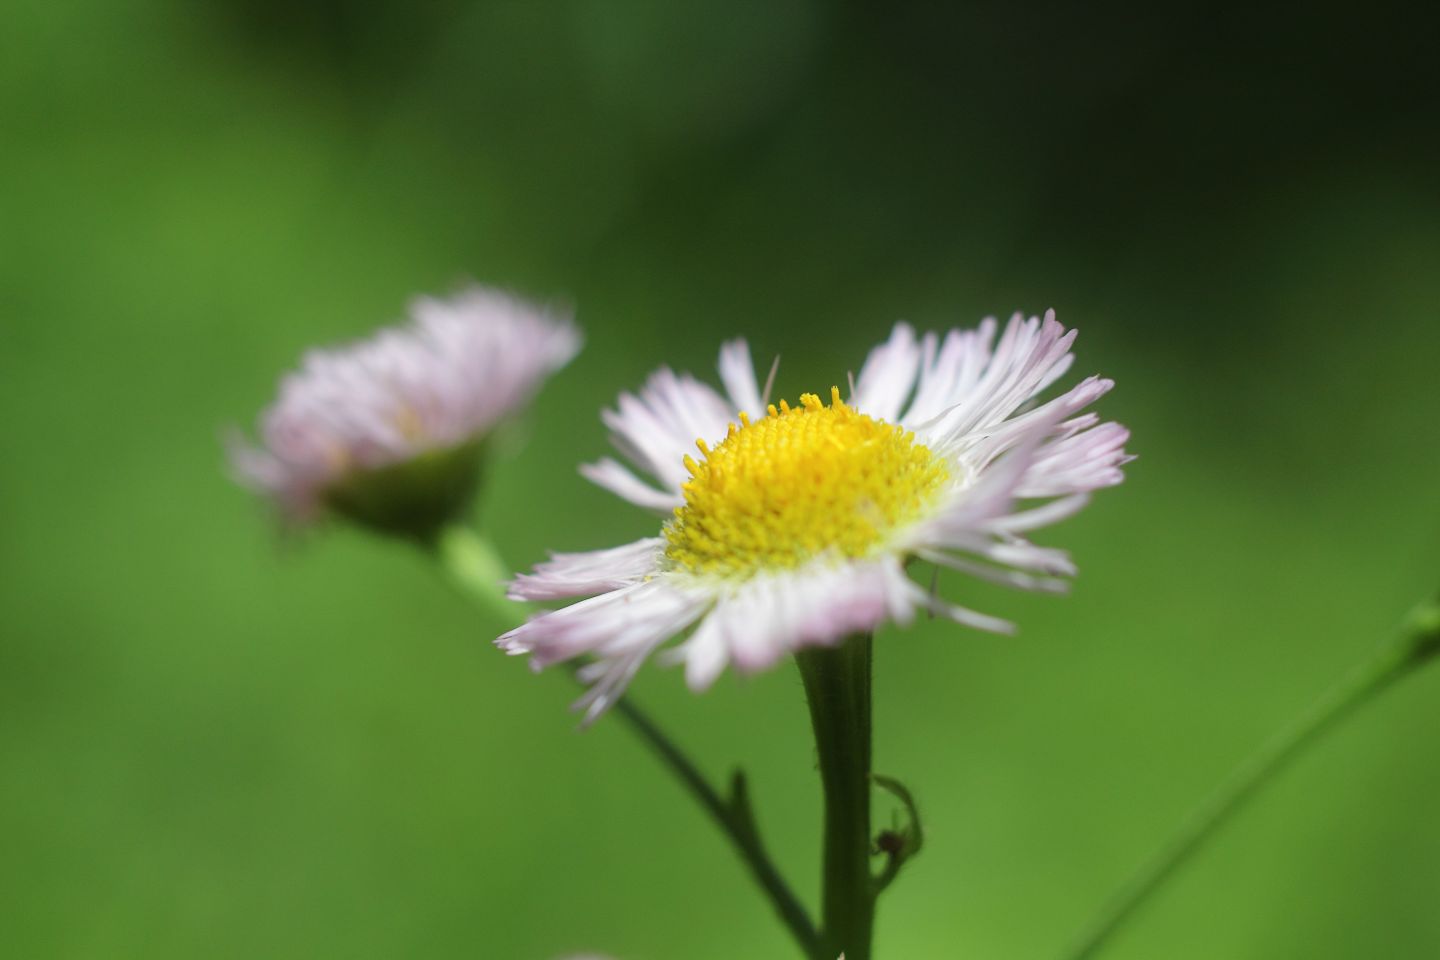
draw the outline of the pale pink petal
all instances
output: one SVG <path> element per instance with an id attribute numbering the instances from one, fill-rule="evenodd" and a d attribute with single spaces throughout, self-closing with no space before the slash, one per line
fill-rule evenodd
<path id="1" fill-rule="evenodd" d="M 1091 376 L 1061 396 L 1002 422 L 966 435 L 956 435 L 936 445 L 937 450 L 961 451 L 965 461 L 973 467 L 979 467 L 1028 438 L 1039 436 L 1046 441 L 1063 438 L 1075 432 L 1067 420 L 1074 414 L 1096 401 L 1114 387 L 1113 380 Z"/>
<path id="2" fill-rule="evenodd" d="M 991 583 L 1037 592 L 1066 593 L 1070 586 L 1066 581 L 1050 577 L 1036 577 L 1015 570 L 992 566 L 930 548 L 921 548 L 916 551 L 916 556 L 923 560 L 952 569 Z"/>
<path id="3" fill-rule="evenodd" d="M 585 478 L 637 506 L 666 514 L 683 503 L 683 497 L 677 492 L 658 490 L 641 480 L 621 464 L 608 457 L 595 463 L 581 465 L 580 472 Z"/>
<path id="4" fill-rule="evenodd" d="M 638 668 L 657 646 L 689 627 L 710 602 L 705 596 L 677 589 L 662 579 L 653 578 L 535 617 L 496 640 L 497 646 L 511 654 L 530 654 L 534 669 L 587 655 L 595 659 L 581 669 L 581 678 L 592 685 L 576 706 L 585 711 L 586 722 L 591 722 L 619 698 Z"/>
<path id="5" fill-rule="evenodd" d="M 944 443 L 985 431 L 1002 423 L 1064 372 L 1070 362 L 1067 357 L 1075 336 L 1075 331 L 1066 332 L 1050 310 L 1043 320 L 1036 318 L 1025 319 L 1018 314 L 1011 319 L 983 371 L 962 393 L 952 394 L 949 408 L 923 423 L 912 417 L 906 422 L 933 443 Z"/>
<path id="6" fill-rule="evenodd" d="M 1107 422 L 1068 436 L 1046 445 L 1028 471 L 1019 489 L 1019 496 L 1028 498 L 1060 496 L 1091 491 L 1120 483 L 1123 479 L 1122 465 L 1134 459 L 1123 450 L 1130 435 L 1128 429 L 1117 423 Z"/>
<path id="7" fill-rule="evenodd" d="M 986 318 L 976 330 L 950 330 L 936 350 L 935 334 L 926 334 L 916 393 L 901 422 L 912 429 L 940 415 L 950 408 L 966 401 L 989 363 L 997 326 L 995 318 Z"/>
<path id="8" fill-rule="evenodd" d="M 719 373 L 731 403 L 731 415 L 742 411 L 752 418 L 759 418 L 765 414 L 765 403 L 757 383 L 748 344 L 743 338 L 726 342 L 721 349 L 719 363 Z"/>
<path id="9" fill-rule="evenodd" d="M 854 633 L 870 631 L 889 618 L 907 623 L 924 594 L 908 580 L 894 558 L 884 557 L 872 561 L 816 564 L 801 569 L 758 576 L 723 593 L 689 639 L 676 650 L 672 659 L 685 662 L 687 684 L 696 691 L 708 688 L 729 663 L 743 672 L 755 673 L 772 667 L 778 660 L 803 647 L 831 645 Z"/>
<path id="10" fill-rule="evenodd" d="M 620 547 L 581 553 L 554 553 L 550 560 L 535 567 L 533 573 L 516 575 L 507 593 L 510 599 L 521 601 L 547 600 L 579 596 L 589 596 L 618 589 L 635 583 L 657 572 L 658 559 L 664 550 L 664 538 L 647 538 Z"/>
<path id="11" fill-rule="evenodd" d="M 683 457 L 697 453 L 696 440 L 714 442 L 723 438 L 736 412 L 715 390 L 688 375 L 680 375 L 663 368 L 651 376 L 638 395 L 626 393 L 620 396 L 616 409 L 603 411 L 602 419 L 611 430 L 613 444 L 638 467 L 662 483 L 663 487 L 675 492 L 688 477 Z"/>
<path id="12" fill-rule="evenodd" d="M 854 408 L 874 418 L 898 423 L 900 412 L 915 383 L 921 357 L 921 350 L 912 327 L 901 322 L 895 326 L 889 340 L 872 350 L 860 372 L 850 403 Z"/>

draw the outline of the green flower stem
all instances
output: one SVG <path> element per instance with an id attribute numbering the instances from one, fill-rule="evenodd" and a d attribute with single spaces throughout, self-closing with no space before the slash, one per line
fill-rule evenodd
<path id="1" fill-rule="evenodd" d="M 793 894 L 764 848 L 749 800 L 743 774 L 735 773 L 728 798 L 715 789 L 683 751 L 638 707 L 622 696 L 613 709 L 693 795 L 733 844 L 777 913 L 808 958 L 821 958 L 820 938 L 802 902 Z M 501 623 L 518 625 L 530 611 L 527 605 L 507 599 L 502 585 L 509 572 L 489 541 L 470 528 L 456 525 L 444 530 L 434 544 L 434 555 L 453 584 Z"/>
<path id="2" fill-rule="evenodd" d="M 755 880 L 765 892 L 777 914 L 808 958 L 826 957 L 819 949 L 820 937 L 804 906 L 790 889 L 763 847 L 749 799 L 745 778 L 738 770 L 733 776 L 730 797 L 722 797 L 671 740 L 638 708 L 622 697 L 614 708 L 684 784 L 733 843 Z"/>
<path id="3" fill-rule="evenodd" d="M 822 941 L 826 958 L 844 953 L 847 960 L 871 960 L 876 888 L 870 869 L 871 712 L 872 639 L 869 634 L 851 637 L 839 647 L 809 648 L 797 654 L 814 728 L 825 807 L 823 843 Z"/>
<path id="4" fill-rule="evenodd" d="M 1397 638 L 1386 644 L 1228 776 L 1214 793 L 1188 816 L 1174 835 L 1129 880 L 1063 956 L 1066 960 L 1087 960 L 1097 955 L 1109 940 L 1187 860 L 1253 797 L 1293 760 L 1352 715 L 1354 711 L 1433 659 L 1440 650 L 1440 598 L 1421 605 L 1414 611 Z"/>
<path id="5" fill-rule="evenodd" d="M 468 526 L 453 524 L 441 530 L 433 545 L 435 558 L 453 586 L 483 609 L 497 623 L 515 625 L 523 622 L 529 611 L 527 605 L 508 599 L 504 585 L 511 573 L 490 541 Z"/>

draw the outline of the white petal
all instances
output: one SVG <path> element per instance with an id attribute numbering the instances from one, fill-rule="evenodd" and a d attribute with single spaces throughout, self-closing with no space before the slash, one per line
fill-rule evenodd
<path id="1" fill-rule="evenodd" d="M 686 683 L 692 691 L 699 692 L 708 689 L 723 672 L 729 661 L 729 649 L 721 627 L 721 619 L 716 608 L 704 617 L 690 638 L 672 651 L 674 661 L 684 663 Z"/>
<path id="2" fill-rule="evenodd" d="M 721 348 L 718 369 L 732 406 L 731 415 L 742 411 L 756 420 L 765 414 L 765 404 L 756 381 L 753 363 L 747 342 L 742 338 L 726 342 Z"/>
<path id="3" fill-rule="evenodd" d="M 932 597 L 928 605 L 933 612 L 963 625 L 994 633 L 1007 635 L 1015 633 L 1016 628 L 1014 624 L 1003 619 L 983 614 L 965 607 L 945 602 Z"/>
<path id="4" fill-rule="evenodd" d="M 680 486 L 688 477 L 683 458 L 696 453 L 696 440 L 714 442 L 724 437 L 735 413 L 715 390 L 687 375 L 678 375 L 668 369 L 663 368 L 651 376 L 638 395 L 625 393 L 620 396 L 616 409 L 603 411 L 602 419 L 612 431 L 612 443 L 640 468 L 678 494 Z"/>
<path id="5" fill-rule="evenodd" d="M 607 658 L 587 665 L 582 672 L 582 678 L 588 685 L 586 692 L 572 704 L 572 709 L 583 711 L 582 725 L 590 725 L 621 698 L 653 647 L 638 645 Z"/>
<path id="6" fill-rule="evenodd" d="M 1117 423 L 1107 422 L 1063 437 L 1046 445 L 1026 474 L 1019 491 L 1020 496 L 1029 498 L 1059 496 L 1090 491 L 1119 483 L 1123 480 L 1122 465 L 1133 459 L 1123 448 L 1129 437 L 1129 430 Z"/>
<path id="7" fill-rule="evenodd" d="M 667 514 L 683 503 L 683 497 L 678 493 L 658 490 L 642 481 L 621 464 L 609 458 L 604 458 L 596 463 L 580 465 L 579 471 L 584 477 L 637 506 Z"/>
<path id="8" fill-rule="evenodd" d="M 1002 565 L 1050 574 L 1073 575 L 1075 567 L 1063 551 L 1036 546 L 1020 538 L 1017 534 L 1067 517 L 1083 507 L 1083 497 L 1065 498 L 1020 511 L 1015 505 L 1024 483 L 1045 449 L 1045 441 L 1062 425 L 1054 421 L 1064 410 L 1051 410 L 1048 421 L 1036 421 L 1012 449 L 984 467 L 973 485 L 953 491 L 951 499 L 936 515 L 908 531 L 902 544 L 913 552 L 926 551 L 948 555 L 954 552 L 969 553 Z"/>
<path id="9" fill-rule="evenodd" d="M 947 450 L 962 450 L 967 462 L 974 466 L 980 466 L 1029 437 L 1038 435 L 1044 440 L 1062 438 L 1074 432 L 1073 421 L 1066 420 L 1107 393 L 1115 385 L 1112 380 L 1091 376 L 1059 397 L 1026 412 L 968 435 L 956 435 L 938 447 Z"/>
<path id="10" fill-rule="evenodd" d="M 693 608 L 698 612 L 700 601 L 690 594 L 674 589 L 663 579 L 654 579 L 620 588 L 557 610 L 539 614 L 500 638 L 496 644 L 509 653 L 532 653 L 537 669 L 587 653 L 605 656 L 633 646 L 637 636 L 649 637 L 678 614 Z"/>
<path id="11" fill-rule="evenodd" d="M 577 705 L 586 709 L 586 721 L 593 720 L 621 696 L 634 673 L 657 646 L 689 627 L 711 601 L 706 596 L 677 588 L 665 578 L 655 578 L 539 615 L 497 639 L 497 646 L 511 654 L 531 654 L 535 669 L 589 654 L 596 660 L 583 668 L 583 676 L 593 685 Z"/>
<path id="12" fill-rule="evenodd" d="M 1040 506 L 1021 511 L 1014 512 L 993 521 L 989 525 L 990 529 L 1002 531 L 1008 534 L 1020 533 L 1051 525 L 1076 514 L 1088 504 L 1090 498 L 1088 493 L 1080 493 L 1051 501 Z"/>
<path id="13" fill-rule="evenodd" d="M 897 423 L 901 410 L 914 385 L 921 358 L 921 347 L 916 341 L 915 332 L 908 324 L 900 323 L 895 326 L 888 340 L 872 350 L 863 366 L 849 404 L 871 417 Z"/>
<path id="14" fill-rule="evenodd" d="M 1042 321 L 1038 318 L 1025 319 L 1018 314 L 1011 319 L 980 375 L 971 382 L 967 380 L 949 398 L 951 405 L 942 413 L 924 422 L 912 415 L 906 422 L 934 442 L 943 442 L 984 432 L 1004 421 L 1056 379 L 1069 365 L 1068 355 L 1075 336 L 1075 331 L 1066 332 L 1050 310 Z M 928 400 L 927 409 L 932 409 L 936 401 Z M 970 353 L 979 357 L 980 351 L 976 348 Z"/>
<path id="15" fill-rule="evenodd" d="M 968 487 L 958 488 L 936 516 L 922 526 L 932 531 L 926 536 L 938 534 L 942 540 L 948 537 L 963 536 L 983 528 L 984 523 L 1009 513 L 1027 472 L 1035 462 L 1043 443 L 1058 424 L 1062 411 L 1052 411 L 1048 420 L 1033 421 L 1030 431 L 1016 434 L 1016 443 L 1003 455 L 982 465 L 975 480 Z"/>
<path id="16" fill-rule="evenodd" d="M 507 595 L 514 600 L 546 600 L 578 596 L 589 596 L 618 589 L 635 583 L 657 571 L 657 561 L 664 548 L 664 538 L 646 538 L 624 546 L 588 552 L 553 554 L 551 560 L 536 566 L 533 573 L 516 575 Z"/>
<path id="17" fill-rule="evenodd" d="M 951 407 L 965 402 L 989 363 L 997 326 L 995 318 L 985 318 L 976 330 L 950 330 L 937 350 L 933 335 L 926 336 L 916 395 L 902 420 L 905 425 L 912 428 L 936 417 Z"/>
<path id="18" fill-rule="evenodd" d="M 814 565 L 794 571 L 757 576 L 721 596 L 693 634 L 674 654 L 685 661 L 687 682 L 695 691 L 707 688 L 730 662 L 743 672 L 754 673 L 769 668 L 786 655 L 806 646 L 832 645 L 853 634 L 871 631 L 888 619 L 909 622 L 921 591 L 905 577 L 897 559 L 887 557 L 869 561 Z"/>
<path id="19" fill-rule="evenodd" d="M 965 573 L 985 581 L 1026 590 L 1051 593 L 1066 593 L 1070 586 L 1066 581 L 1048 577 L 1036 577 L 1013 570 L 990 566 L 930 548 L 922 548 L 916 551 L 916 556 L 929 562 Z"/>
<path id="20" fill-rule="evenodd" d="M 1078 571 L 1066 551 L 1056 548 L 1040 546 L 1021 539 L 1016 539 L 990 544 L 975 552 L 999 563 L 1058 576 L 1074 576 Z"/>

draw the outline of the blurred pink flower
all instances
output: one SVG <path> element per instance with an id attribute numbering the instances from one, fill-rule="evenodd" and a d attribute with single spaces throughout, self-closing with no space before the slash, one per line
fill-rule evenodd
<path id="1" fill-rule="evenodd" d="M 492 428 L 524 406 L 547 376 L 570 360 L 578 349 L 580 336 L 570 321 L 505 293 L 473 285 L 446 300 L 420 296 L 409 305 L 409 321 L 359 342 L 308 352 L 297 370 L 282 379 L 277 398 L 260 418 L 258 446 L 236 438 L 229 448 L 235 474 L 240 481 L 270 498 L 291 524 L 312 521 L 329 507 L 383 527 L 390 520 L 383 511 L 446 510 L 456 507 L 439 500 L 468 498 L 461 473 L 478 471 L 478 446 Z M 412 476 L 366 485 L 366 478 L 423 461 Z M 387 503 L 405 495 L 420 499 L 408 504 Z"/>

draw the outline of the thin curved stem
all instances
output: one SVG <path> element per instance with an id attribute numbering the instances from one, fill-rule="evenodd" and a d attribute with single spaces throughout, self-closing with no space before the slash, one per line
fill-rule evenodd
<path id="1" fill-rule="evenodd" d="M 1187 860 L 1254 796 L 1309 747 L 1339 725 L 1358 708 L 1431 660 L 1440 650 L 1440 601 L 1431 601 L 1417 608 L 1396 640 L 1386 644 L 1241 765 L 1181 825 L 1174 835 L 1130 878 L 1087 929 L 1062 956 L 1067 960 L 1088 960 L 1098 954 L 1116 932 L 1141 908 Z"/>
<path id="2" fill-rule="evenodd" d="M 613 709 L 689 791 L 731 841 L 780 918 L 807 957 L 817 960 L 824 958 L 819 935 L 803 904 L 794 894 L 763 847 L 742 773 L 735 772 L 729 797 L 722 795 L 657 724 L 627 697 L 619 698 Z M 490 542 L 470 528 L 456 525 L 442 532 L 433 545 L 434 556 L 452 583 L 500 622 L 513 625 L 523 621 L 530 608 L 507 598 L 502 585 L 508 571 Z"/>
<path id="3" fill-rule="evenodd" d="M 613 708 L 619 713 L 684 784 L 728 836 L 781 919 L 807 957 L 825 957 L 819 950 L 820 938 L 805 908 L 788 886 L 763 847 L 750 805 L 743 775 L 737 771 L 732 781 L 732 791 L 728 800 L 720 795 L 674 743 L 637 707 L 622 697 Z"/>

